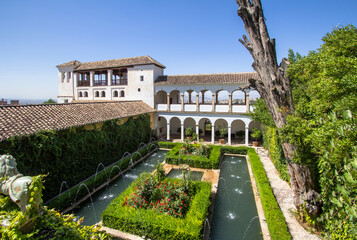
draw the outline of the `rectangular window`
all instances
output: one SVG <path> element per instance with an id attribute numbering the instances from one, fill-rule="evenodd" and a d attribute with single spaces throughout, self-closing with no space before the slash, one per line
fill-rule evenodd
<path id="1" fill-rule="evenodd" d="M 138 92 L 141 92 L 141 90 L 142 89 L 138 88 Z"/>
<path id="2" fill-rule="evenodd" d="M 140 81 L 144 81 L 144 76 L 140 76 Z"/>
<path id="3" fill-rule="evenodd" d="M 77 86 L 79 87 L 80 86 L 90 86 L 90 75 L 87 71 L 86 73 L 79 73 L 78 76 Z"/>
<path id="4" fill-rule="evenodd" d="M 94 77 L 94 86 L 103 86 L 107 85 L 107 71 L 96 71 Z"/>

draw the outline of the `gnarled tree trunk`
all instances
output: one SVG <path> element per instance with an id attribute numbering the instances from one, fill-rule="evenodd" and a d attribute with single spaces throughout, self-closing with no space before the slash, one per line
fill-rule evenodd
<path id="1" fill-rule="evenodd" d="M 252 65 L 260 77 L 260 79 L 250 79 L 250 85 L 259 92 L 267 105 L 276 126 L 279 128 L 286 124 L 286 118 L 287 114 L 292 113 L 294 109 L 289 78 L 285 74 L 285 70 L 289 63 L 287 59 L 283 59 L 279 66 L 278 66 L 274 39 L 270 39 L 265 22 L 261 2 L 260 0 L 236 0 L 239 7 L 238 14 L 242 19 L 249 38 L 243 35 L 243 39 L 238 39 L 250 53 L 254 60 Z M 305 202 L 305 207 L 312 215 L 316 215 L 320 209 L 317 200 L 319 194 L 315 191 L 310 169 L 306 166 L 302 166 L 291 161 L 295 149 L 293 145 L 286 142 L 282 144 L 285 156 L 288 160 L 288 168 L 291 181 L 291 185 L 295 196 L 294 203 L 299 210 Z"/>

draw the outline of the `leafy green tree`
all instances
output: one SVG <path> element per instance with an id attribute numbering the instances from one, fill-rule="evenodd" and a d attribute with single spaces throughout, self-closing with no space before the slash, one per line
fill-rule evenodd
<path id="1" fill-rule="evenodd" d="M 323 213 L 319 219 L 329 234 L 329 238 L 336 239 L 353 239 L 357 232 L 357 221 L 356 206 L 357 188 L 356 153 L 357 149 L 356 124 L 353 116 L 357 116 L 357 30 L 352 24 L 345 27 L 339 27 L 324 36 L 322 46 L 315 51 L 311 51 L 306 57 L 300 58 L 291 51 L 288 56 L 293 60 L 288 69 L 288 73 L 291 81 L 295 112 L 287 117 L 287 125 L 283 127 L 281 132 L 284 139 L 294 145 L 297 149 L 294 153 L 293 160 L 309 166 L 312 170 L 315 183 L 320 191 L 321 200 Z M 310 224 L 316 221 L 310 219 Z"/>
<path id="2" fill-rule="evenodd" d="M 51 98 L 50 99 L 42 103 L 45 104 L 51 104 L 58 103 L 56 101 Z"/>
<path id="3" fill-rule="evenodd" d="M 267 106 L 262 98 L 259 98 L 254 106 L 254 111 L 249 114 L 252 118 L 253 120 L 262 124 L 266 126 L 270 126 L 275 127 L 275 125 L 270 112 L 267 107 Z"/>

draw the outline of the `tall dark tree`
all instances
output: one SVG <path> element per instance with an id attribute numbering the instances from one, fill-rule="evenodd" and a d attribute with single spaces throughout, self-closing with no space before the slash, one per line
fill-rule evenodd
<path id="1" fill-rule="evenodd" d="M 260 0 L 236 0 L 239 7 L 238 14 L 244 22 L 245 29 L 249 37 L 243 35 L 243 39 L 238 39 L 250 53 L 254 61 L 252 66 L 261 78 L 249 80 L 251 86 L 258 91 L 265 102 L 278 129 L 286 124 L 286 116 L 294 112 L 294 106 L 289 78 L 286 76 L 285 71 L 289 63 L 288 59 L 283 59 L 278 66 L 275 44 L 275 39 L 270 39 L 264 17 L 261 2 Z M 317 214 L 319 210 L 318 198 L 318 194 L 314 189 L 314 184 L 309 166 L 305 166 L 297 163 L 292 162 L 295 147 L 287 141 L 282 144 L 285 156 L 288 160 L 288 166 L 291 184 L 294 195 L 294 203 L 299 210 L 304 204 L 306 209 L 312 214 Z"/>

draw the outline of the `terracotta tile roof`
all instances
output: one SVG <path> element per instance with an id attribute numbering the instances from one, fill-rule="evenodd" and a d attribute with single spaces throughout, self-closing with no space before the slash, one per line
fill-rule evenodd
<path id="1" fill-rule="evenodd" d="M 75 60 L 70 62 L 58 65 L 57 67 L 74 66 L 76 66 L 75 71 L 91 70 L 98 69 L 105 69 L 119 67 L 127 67 L 137 65 L 144 65 L 153 64 L 158 66 L 162 68 L 166 68 L 166 67 L 154 59 L 149 56 L 138 56 L 140 57 L 136 57 L 117 59 L 100 61 L 81 63 Z"/>
<path id="2" fill-rule="evenodd" d="M 55 66 L 57 67 L 61 67 L 74 66 L 78 66 L 82 63 L 78 62 L 80 61 L 74 60 L 72 61 Z"/>
<path id="3" fill-rule="evenodd" d="M 0 142 L 11 137 L 18 135 L 30 135 L 42 130 L 55 130 L 66 129 L 72 126 L 79 126 L 102 122 L 106 120 L 115 119 L 143 114 L 156 111 L 142 101 L 117 101 L 115 102 L 99 102 L 81 103 L 59 104 L 37 105 L 5 106 L 0 106 Z"/>
<path id="4" fill-rule="evenodd" d="M 209 74 L 205 74 L 183 75 L 176 75 L 160 76 L 156 79 L 155 84 L 156 86 L 167 85 L 177 85 L 200 84 L 211 84 L 234 83 L 248 83 L 248 79 L 255 79 L 260 78 L 256 72 L 248 72 L 246 73 L 229 73 Z"/>

